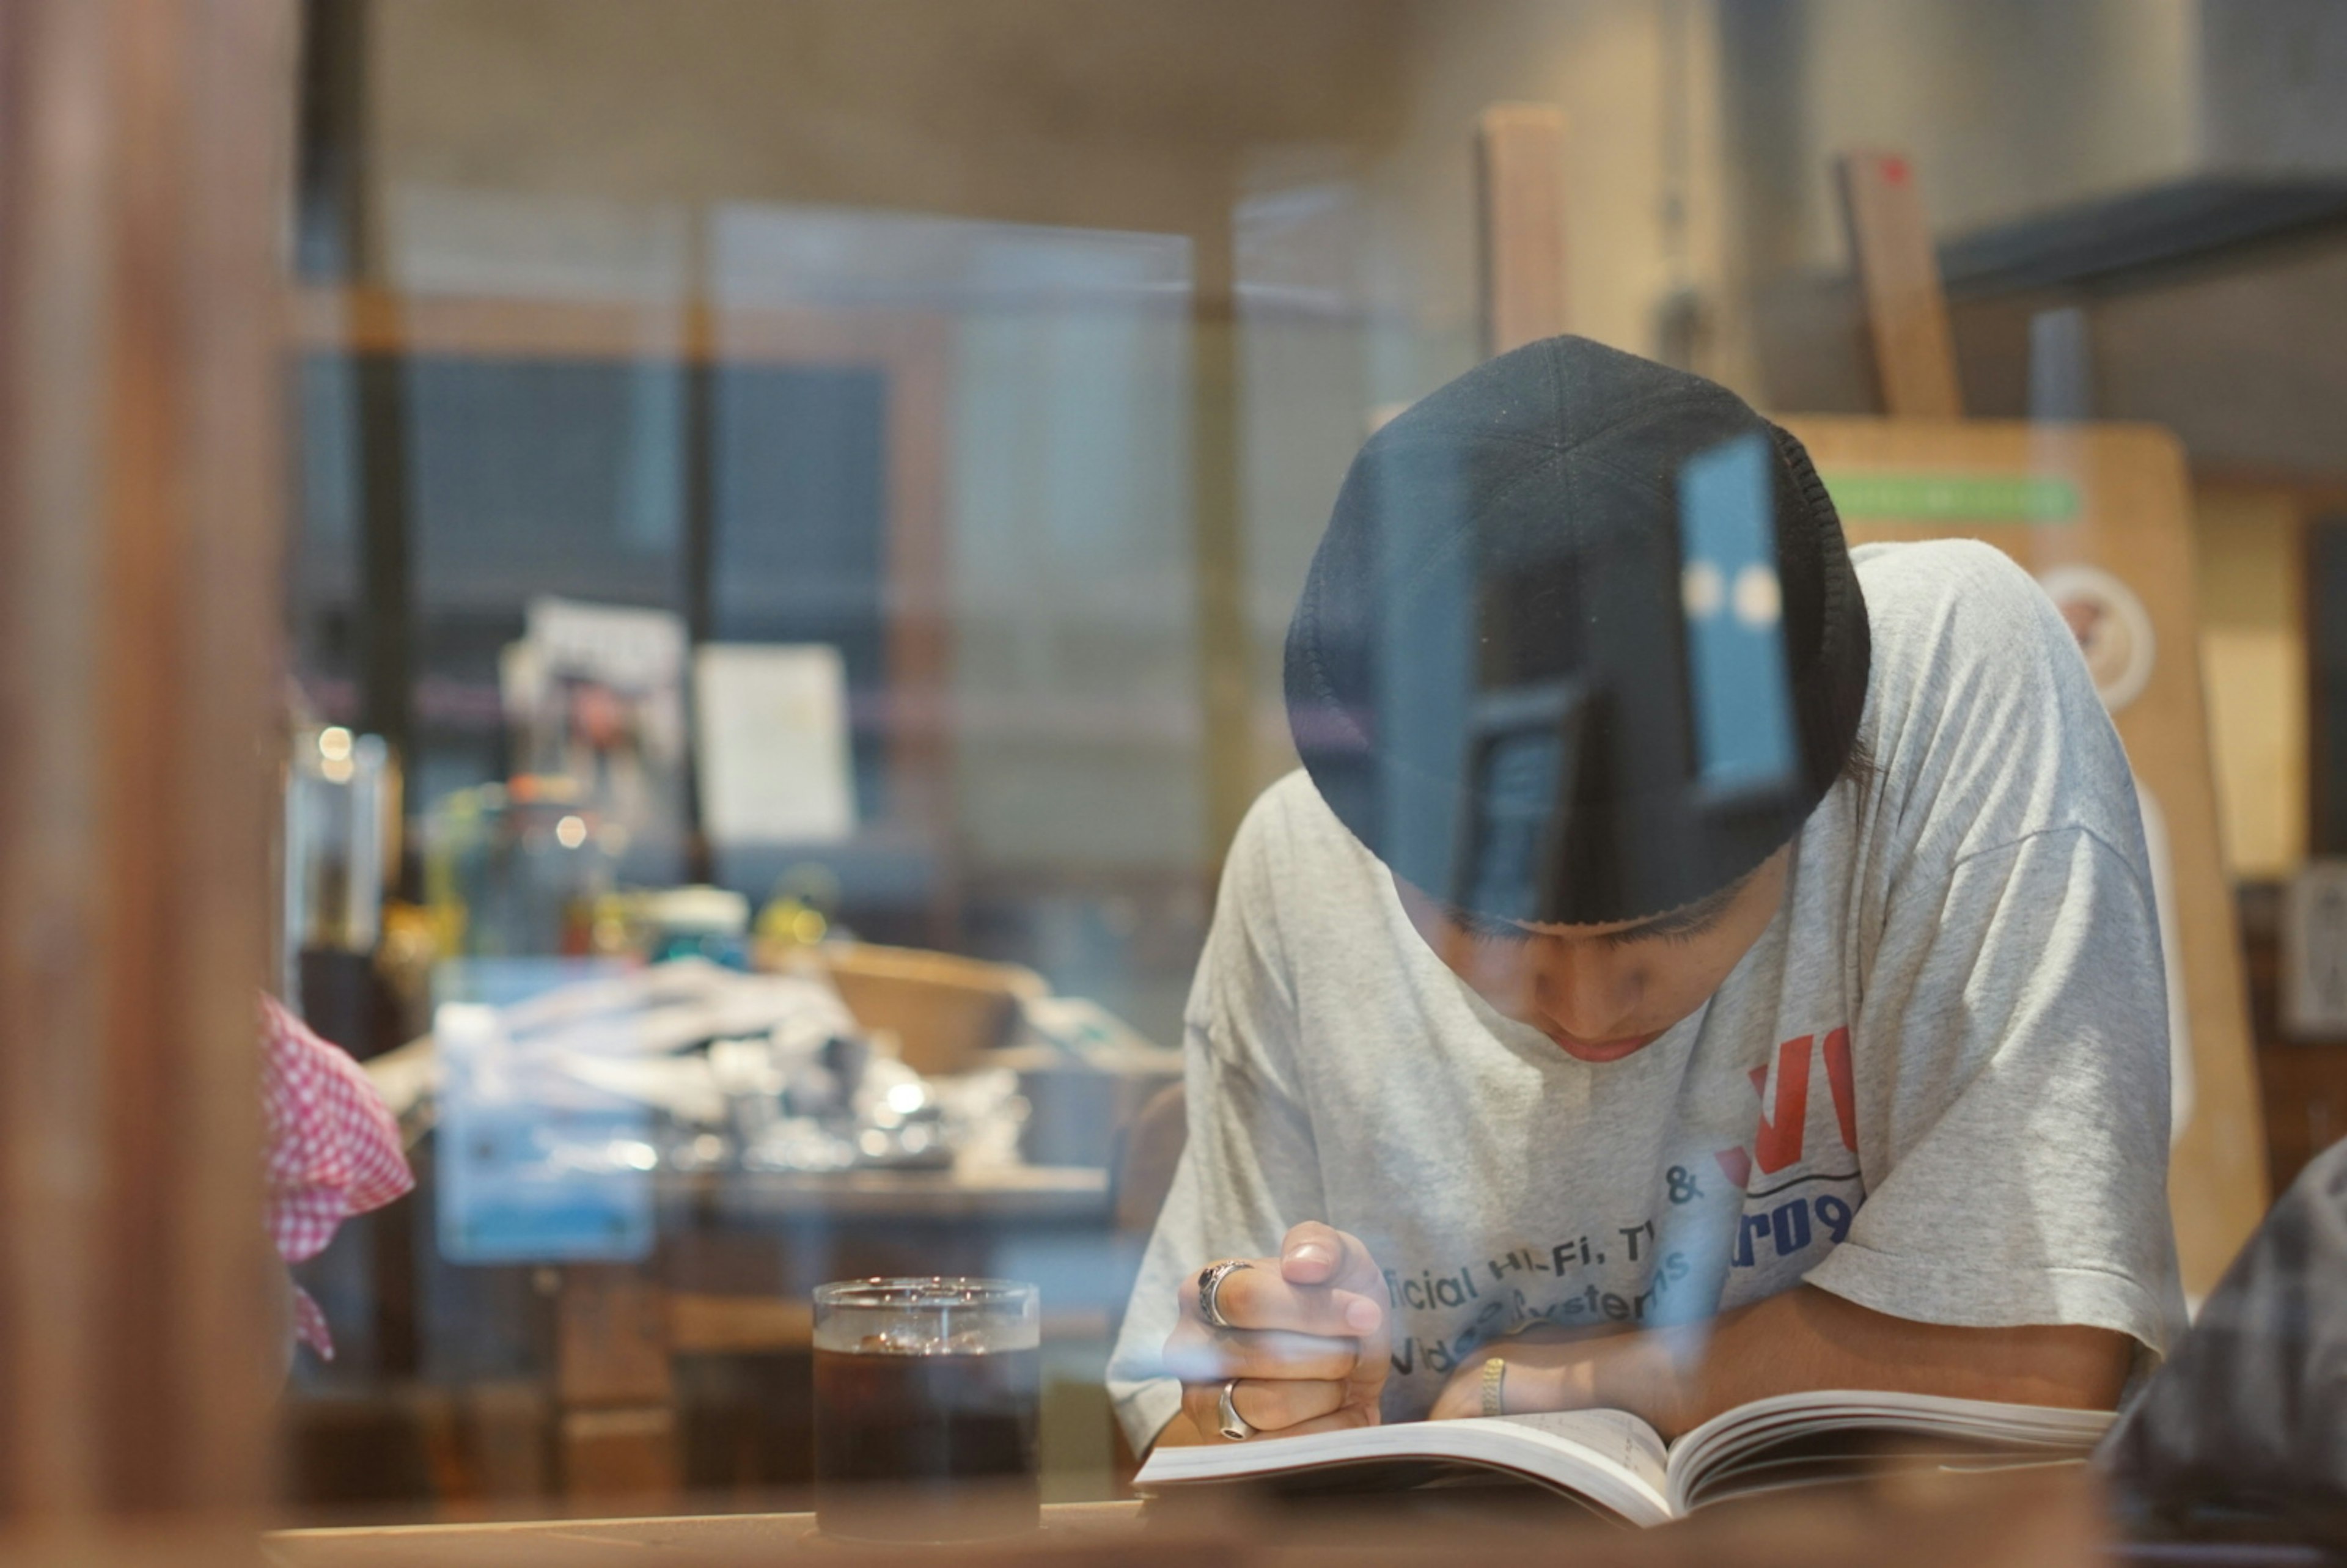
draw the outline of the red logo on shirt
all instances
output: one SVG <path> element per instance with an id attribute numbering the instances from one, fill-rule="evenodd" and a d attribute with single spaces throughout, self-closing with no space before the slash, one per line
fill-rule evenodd
<path id="1" fill-rule="evenodd" d="M 1715 1158 L 1727 1180 L 1739 1188 L 1748 1188 L 1756 1162 L 1760 1173 L 1771 1174 L 1801 1161 L 1804 1150 L 1814 1036 L 1806 1035 L 1780 1043 L 1776 1062 L 1776 1093 L 1773 1115 L 1765 1104 L 1760 1112 L 1750 1152 L 1737 1147 L 1716 1152 Z M 1824 1037 L 1822 1054 L 1842 1145 L 1856 1152 L 1856 1112 L 1848 1028 L 1838 1028 Z M 1757 1093 L 1766 1096 L 1769 1070 L 1765 1066 L 1753 1069 L 1750 1076 Z"/>

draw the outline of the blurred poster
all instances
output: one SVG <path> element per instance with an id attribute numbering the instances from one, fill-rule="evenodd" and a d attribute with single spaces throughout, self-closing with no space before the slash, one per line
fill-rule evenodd
<path id="1" fill-rule="evenodd" d="M 2089 565 L 2071 563 L 2041 573 L 2038 581 L 2062 614 L 2084 656 L 2100 698 L 2108 712 L 2117 713 L 2138 697 L 2149 682 L 2156 658 L 2156 638 L 2150 614 L 2131 587 L 2109 572 Z"/>
<path id="2" fill-rule="evenodd" d="M 845 665 L 837 648 L 825 644 L 709 644 L 696 651 L 694 672 L 698 776 L 702 826 L 713 845 L 839 841 L 851 835 L 856 825 Z"/>
<path id="3" fill-rule="evenodd" d="M 2323 859 L 2310 862 L 2286 885 L 2281 937 L 2281 1009 L 2284 1031 L 2294 1038 L 2321 1040 L 2347 1039 L 2347 859 Z"/>
<path id="4" fill-rule="evenodd" d="M 604 828 L 620 830 L 610 849 L 627 858 L 635 875 L 656 875 L 656 862 L 678 852 L 683 841 L 685 739 L 682 688 L 688 634 L 682 619 L 672 612 L 539 598 L 528 603 L 524 640 L 507 648 L 500 674 L 505 705 L 515 733 L 514 773 L 568 779 Z"/>

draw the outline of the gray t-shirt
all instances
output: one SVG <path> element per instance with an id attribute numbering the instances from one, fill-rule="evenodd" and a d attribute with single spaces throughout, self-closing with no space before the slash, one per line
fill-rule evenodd
<path id="1" fill-rule="evenodd" d="M 1363 1238 L 1387 1273 L 1395 1331 L 1386 1419 L 1423 1417 L 1450 1371 L 1479 1344 L 1529 1326 L 1694 1321 L 1809 1282 L 1877 1311 L 1952 1326 L 2086 1325 L 2118 1330 L 2163 1355 L 2184 1321 L 2168 1205 L 2168 1036 L 2157 921 L 2131 774 L 2067 629 L 2030 578 L 1995 549 L 1941 540 L 1856 550 L 1873 635 L 1873 667 L 1860 733 L 1878 771 L 1831 789 L 1797 838 L 1783 908 L 1705 1007 L 1624 1061 L 1587 1065 L 1488 1007 L 1440 962 L 1409 924 L 1387 874 L 1296 773 L 1262 795 L 1235 841 L 1185 1020 L 1189 1143 L 1142 1269 L 1108 1380 L 1136 1448 L 1177 1411 L 1178 1388 L 1159 1365 L 1183 1276 L 1220 1257 L 1274 1255 L 1291 1224 L 1320 1218 Z"/>

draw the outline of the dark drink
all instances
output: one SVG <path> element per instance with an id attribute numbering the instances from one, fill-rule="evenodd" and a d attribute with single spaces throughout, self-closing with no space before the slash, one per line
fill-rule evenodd
<path id="1" fill-rule="evenodd" d="M 990 1281 L 884 1281 L 825 1286 L 820 1291 L 813 1378 L 816 1500 L 819 1526 L 828 1534 L 878 1541 L 952 1541 L 1010 1535 L 1035 1529 L 1039 1522 L 1040 1343 L 1033 1287 Z"/>
<path id="2" fill-rule="evenodd" d="M 1038 1440 L 1040 1376 L 1040 1349 L 954 1354 L 846 1353 L 819 1350 L 815 1355 L 815 1417 L 818 1522 L 827 1532 L 870 1539 L 945 1540 L 1010 1534 L 1035 1528 L 1039 1519 Z"/>

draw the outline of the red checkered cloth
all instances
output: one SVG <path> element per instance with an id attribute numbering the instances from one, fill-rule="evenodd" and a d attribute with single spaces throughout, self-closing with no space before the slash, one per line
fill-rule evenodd
<path id="1" fill-rule="evenodd" d="M 324 1249 L 343 1218 L 384 1205 L 412 1189 L 415 1179 L 403 1154 L 397 1124 L 360 1065 L 344 1050 L 316 1035 L 272 997 L 261 997 L 262 1097 L 269 1142 L 267 1224 L 280 1255 L 288 1265 L 307 1260 Z M 298 1286 L 292 1293 L 296 1337 L 330 1360 L 333 1352 L 323 1313 Z"/>

